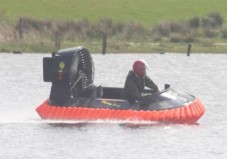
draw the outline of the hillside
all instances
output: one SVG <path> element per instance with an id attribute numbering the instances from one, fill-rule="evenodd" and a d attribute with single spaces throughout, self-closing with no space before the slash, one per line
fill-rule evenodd
<path id="1" fill-rule="evenodd" d="M 227 17 L 227 0 L 209 0 L 211 1 L 203 0 L 157 0 L 113 0 L 0 0 L 0 16 L 3 16 L 13 22 L 17 21 L 19 17 L 25 16 L 32 17 L 39 19 L 55 19 L 72 20 L 76 20 L 85 18 L 92 22 L 95 22 L 104 17 L 110 18 L 114 21 L 119 22 L 135 21 L 145 25 L 146 26 L 151 26 L 161 21 L 170 20 L 182 20 L 191 18 L 197 16 L 203 16 L 210 12 L 217 11 L 224 16 L 225 25 L 226 25 Z"/>

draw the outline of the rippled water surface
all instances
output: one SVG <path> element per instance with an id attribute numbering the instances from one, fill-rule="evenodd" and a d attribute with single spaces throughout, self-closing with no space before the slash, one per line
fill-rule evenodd
<path id="1" fill-rule="evenodd" d="M 193 54 L 188 58 L 185 54 L 123 54 L 108 54 L 104 56 L 97 54 L 92 54 L 95 65 L 95 84 L 105 86 L 112 86 L 123 87 L 125 78 L 134 60 L 141 58 L 146 60 L 150 66 L 149 76 L 158 84 L 161 89 L 165 83 L 171 84 L 173 88 L 192 94 L 200 98 L 204 104 L 206 109 L 205 115 L 194 125 L 179 125 L 175 124 L 167 125 L 158 123 L 146 122 L 141 122 L 129 123 L 125 121 L 76 121 L 72 122 L 58 121 L 48 121 L 40 119 L 35 111 L 36 107 L 44 101 L 49 95 L 51 83 L 43 83 L 42 70 L 42 58 L 51 55 L 47 54 L 23 54 L 21 55 L 0 53 L 0 60 L 0 159 L 25 159 L 29 158 L 36 159 L 61 159 L 65 158 L 70 159 L 145 159 L 157 158 L 162 159 L 196 159 L 200 158 L 209 159 L 227 159 L 227 81 L 227 55 L 223 54 Z"/>

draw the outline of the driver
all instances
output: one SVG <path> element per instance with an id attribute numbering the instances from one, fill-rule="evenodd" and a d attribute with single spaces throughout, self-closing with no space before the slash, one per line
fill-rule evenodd
<path id="1" fill-rule="evenodd" d="M 144 95 L 143 92 L 145 88 L 145 86 L 151 88 L 154 93 L 159 92 L 159 89 L 157 85 L 152 81 L 150 77 L 147 76 L 146 71 L 149 67 L 145 60 L 136 60 L 133 65 L 133 70 L 130 70 L 128 74 L 126 79 L 124 88 L 123 93 L 123 97 L 128 100 L 130 104 L 133 104 L 136 100 L 139 101 L 143 98 Z"/>

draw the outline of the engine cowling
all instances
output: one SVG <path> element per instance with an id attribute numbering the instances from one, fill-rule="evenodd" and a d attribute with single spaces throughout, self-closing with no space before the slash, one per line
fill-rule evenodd
<path id="1" fill-rule="evenodd" d="M 49 104 L 54 105 L 70 105 L 73 100 L 82 96 L 83 96 L 83 93 L 89 85 L 93 84 L 94 78 L 94 67 L 93 60 L 89 52 L 86 48 L 82 47 L 76 47 L 74 48 L 64 49 L 60 50 L 56 53 L 52 54 L 52 57 L 45 57 L 43 60 L 43 73 L 44 81 L 48 82 L 52 82 L 51 91 L 50 93 Z"/>

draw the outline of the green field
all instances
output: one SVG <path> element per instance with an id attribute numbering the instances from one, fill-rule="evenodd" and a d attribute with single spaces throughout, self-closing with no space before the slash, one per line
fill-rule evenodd
<path id="1" fill-rule="evenodd" d="M 208 13 L 216 11 L 223 15 L 225 21 L 224 25 L 227 24 L 227 0 L 0 0 L 0 14 L 14 22 L 18 20 L 18 18 L 23 16 L 34 17 L 40 19 L 55 19 L 72 20 L 76 20 L 86 18 L 91 22 L 95 22 L 104 17 L 111 18 L 115 22 L 122 22 L 135 21 L 145 25 L 146 26 L 151 26 L 161 21 L 171 20 L 182 20 L 191 18 L 197 16 L 203 16 Z"/>

